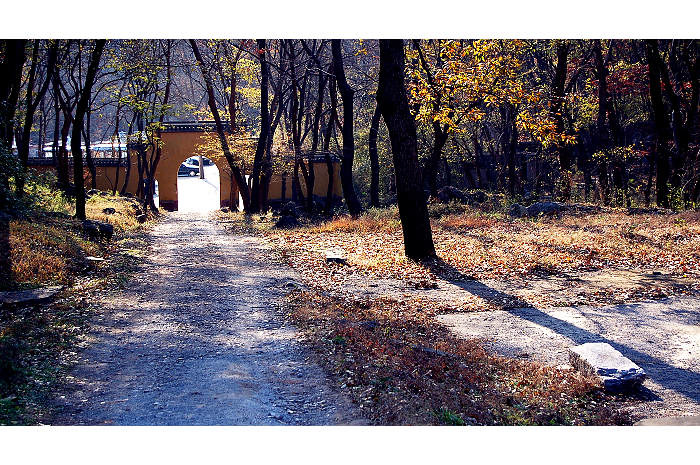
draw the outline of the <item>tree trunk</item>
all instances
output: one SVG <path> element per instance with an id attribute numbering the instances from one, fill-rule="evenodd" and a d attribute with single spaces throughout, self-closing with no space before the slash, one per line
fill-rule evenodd
<path id="1" fill-rule="evenodd" d="M 483 151 L 478 135 L 475 132 L 472 137 L 472 140 L 474 147 L 475 162 L 476 174 L 478 182 L 478 189 L 485 189 L 485 184 L 482 173 Z"/>
<path id="2" fill-rule="evenodd" d="M 85 140 L 85 146 L 86 150 L 85 155 L 86 162 L 91 176 L 91 189 L 96 189 L 96 179 L 97 175 L 96 172 L 96 168 L 92 157 L 91 146 L 91 112 L 88 108 L 86 115 L 87 119 L 86 122 L 86 126 L 83 131 L 83 135 Z"/>
<path id="3" fill-rule="evenodd" d="M 448 133 L 442 127 L 439 122 L 434 121 L 432 124 L 434 138 L 430 156 L 425 168 L 425 172 L 428 182 L 431 197 L 437 197 L 438 191 L 438 183 L 437 181 L 439 164 L 442 157 L 442 152 L 448 137 Z"/>
<path id="4" fill-rule="evenodd" d="M 380 208 L 379 197 L 379 162 L 377 144 L 378 135 L 381 118 L 381 113 L 378 105 L 377 104 L 372 118 L 370 127 L 368 144 L 369 148 L 369 153 L 371 173 L 370 194 L 370 204 L 372 208 Z"/>
<path id="5" fill-rule="evenodd" d="M 18 40 L 4 40 L 4 55 L 0 65 L 0 144 L 7 152 L 11 152 L 15 115 L 22 79 L 22 72 L 25 60 L 25 51 L 26 39 Z M 9 209 L 8 205 L 10 190 L 9 178 L 10 174 L 4 170 L 0 170 L 0 211 Z M 7 250 L 0 250 L 0 264 L 9 264 L 9 243 L 5 243 L 5 237 L 9 241 L 9 223 L 0 218 L 3 225 L 2 240 L 2 249 L 7 245 Z"/>
<path id="6" fill-rule="evenodd" d="M 409 108 L 404 81 L 404 53 L 402 40 L 380 40 L 380 64 L 377 102 L 390 135 L 396 178 L 398 203 L 404 238 L 405 253 L 409 257 L 417 259 L 434 256 L 435 252 L 425 196 L 422 186 L 420 167 L 417 154 L 417 141 L 415 124 Z"/>
<path id="7" fill-rule="evenodd" d="M 353 167 L 355 146 L 354 141 L 354 131 L 353 126 L 354 110 L 353 105 L 354 91 L 349 85 L 346 79 L 341 48 L 341 39 L 333 39 L 332 44 L 333 68 L 343 103 L 343 122 L 342 126 L 343 144 L 343 156 L 341 162 L 340 177 L 344 195 L 350 214 L 354 216 L 362 213 L 362 207 L 354 189 L 352 167 Z"/>
<path id="8" fill-rule="evenodd" d="M 553 116 L 555 120 L 557 132 L 563 134 L 565 129 L 563 116 L 565 99 L 565 87 L 567 71 L 567 62 L 569 50 L 569 44 L 562 40 L 557 47 L 557 61 L 552 89 L 552 97 L 553 101 L 552 108 Z M 572 163 L 570 149 L 564 142 L 557 144 L 559 160 L 561 183 L 562 188 L 561 193 L 561 197 L 563 201 L 569 201 L 571 197 L 572 167 Z"/>
<path id="9" fill-rule="evenodd" d="M 269 96 L 268 83 L 269 77 L 268 64 L 265 56 L 266 52 L 266 39 L 258 39 L 256 43 L 258 48 L 258 58 L 260 62 L 261 70 L 261 106 L 260 135 L 258 139 L 254 159 L 252 173 L 252 188 L 250 213 L 256 213 L 260 211 L 262 202 L 260 175 L 261 177 L 263 159 L 267 145 L 267 139 L 270 129 L 269 106 Z"/>
<path id="10" fill-rule="evenodd" d="M 437 197 L 438 193 L 438 188 L 437 181 L 439 164 L 442 158 L 442 152 L 448 138 L 448 125 L 441 125 L 439 121 L 432 120 L 433 137 L 433 144 L 430 156 L 425 166 L 424 175 L 428 183 L 429 192 L 432 197 Z M 421 49 L 419 40 L 413 40 L 414 48 L 418 53 L 419 60 L 424 71 L 425 71 L 428 82 L 431 87 L 435 87 L 435 82 L 432 71 L 423 54 Z M 441 104 L 442 95 L 439 90 L 434 94 L 433 107 L 433 113 L 438 114 L 441 110 Z M 441 67 L 442 61 L 438 53 L 437 60 L 437 66 Z"/>
<path id="11" fill-rule="evenodd" d="M 122 158 L 122 154 L 121 143 L 119 135 L 120 118 L 121 104 L 118 104 L 115 113 L 115 127 L 112 139 L 112 155 L 114 158 L 114 142 L 116 137 L 116 140 L 118 149 L 117 151 L 118 155 L 115 172 L 115 182 L 112 191 L 112 195 L 116 195 L 119 183 L 121 162 Z M 120 90 L 119 98 L 121 98 L 121 92 Z"/>
<path id="12" fill-rule="evenodd" d="M 49 48 L 47 56 L 47 62 L 46 75 L 42 84 L 36 91 L 34 87 L 36 82 L 38 73 L 37 69 L 39 58 L 38 48 L 40 40 L 34 40 L 34 45 L 32 55 L 32 61 L 27 85 L 25 114 L 21 134 L 17 139 L 18 156 L 21 164 L 21 170 L 16 179 L 16 192 L 19 197 L 23 195 L 25 179 L 25 173 L 27 168 L 32 127 L 36 110 L 43 100 L 44 96 L 47 91 L 55 69 L 58 49 L 58 41 L 55 41 L 53 45 Z M 43 147 L 40 142 L 40 152 Z"/>
<path id="13" fill-rule="evenodd" d="M 318 80 L 317 97 L 312 126 L 312 142 L 311 153 L 308 158 L 309 168 L 309 174 L 307 188 L 307 193 L 311 193 L 307 197 L 307 209 L 310 214 L 313 210 L 313 196 L 315 185 L 315 160 L 318 150 L 321 129 L 320 124 L 322 114 L 325 90 L 328 80 L 327 74 L 323 71 L 321 63 L 316 54 L 310 54 L 318 69 Z M 307 52 L 311 51 L 307 47 Z"/>
<path id="14" fill-rule="evenodd" d="M 14 119 L 21 84 L 22 70 L 25 59 L 25 50 L 26 40 L 4 40 L 4 55 L 0 65 L 0 150 L 11 151 Z M 10 217 L 3 212 L 9 210 L 9 198 L 10 190 L 8 173 L 1 169 L 0 176 L 0 278 L 6 283 L 12 282 L 12 269 L 10 239 Z"/>
<path id="15" fill-rule="evenodd" d="M 328 215 L 332 214 L 334 201 L 334 166 L 329 152 L 330 148 L 330 142 L 333 132 L 338 124 L 337 103 L 337 94 L 336 81 L 335 77 L 331 75 L 328 83 L 331 108 L 328 124 L 326 128 L 325 136 L 323 146 L 324 156 L 324 160 L 326 164 L 328 175 L 328 181 L 325 205 L 324 206 L 324 214 Z M 332 65 L 330 70 L 332 73 Z"/>
<path id="16" fill-rule="evenodd" d="M 21 84 L 22 72 L 26 57 L 25 56 L 26 39 L 11 39 L 9 40 L 4 40 L 5 44 L 4 51 L 5 56 L 0 64 L 0 143 L 4 143 L 8 149 L 12 146 L 12 141 L 14 133 L 14 119 L 19 98 Z"/>
<path id="17" fill-rule="evenodd" d="M 516 124 L 516 110 L 513 104 L 505 103 L 501 107 L 501 113 L 505 129 L 501 141 L 501 148 L 507 167 L 507 181 L 508 191 L 511 196 L 515 196 L 517 190 L 518 180 L 516 164 L 517 140 L 518 136 Z"/>
<path id="18" fill-rule="evenodd" d="M 126 156 L 126 160 L 125 175 L 124 182 L 120 191 L 120 195 L 124 195 L 126 193 L 131 173 L 131 154 L 127 144 Z M 133 119 L 129 126 L 127 137 L 127 142 L 134 131 L 132 131 L 133 125 Z"/>
<path id="19" fill-rule="evenodd" d="M 262 184 L 262 196 L 263 200 L 262 205 L 263 210 L 267 212 L 269 205 L 269 186 L 272 176 L 272 146 L 275 133 L 281 119 L 283 112 L 282 89 L 283 79 L 280 78 L 275 89 L 275 95 L 272 102 L 271 109 L 275 109 L 275 116 L 270 126 L 265 152 L 265 156 L 262 169 L 263 173 Z M 280 67 L 280 71 L 284 71 L 284 62 Z M 282 55 L 279 59 L 282 60 Z"/>
<path id="20" fill-rule="evenodd" d="M 81 141 L 81 135 L 83 128 L 85 115 L 88 109 L 92 88 L 106 40 L 100 39 L 95 41 L 95 47 L 91 55 L 85 80 L 85 82 L 76 107 L 76 114 L 74 119 L 71 143 L 71 150 L 73 155 L 74 167 L 74 176 L 76 207 L 76 217 L 81 220 L 86 220 L 85 207 L 85 196 Z"/>
<path id="21" fill-rule="evenodd" d="M 172 49 L 172 40 L 168 39 L 165 45 L 165 60 L 166 82 L 158 120 L 159 124 L 151 134 L 155 133 L 155 141 L 153 141 L 153 145 L 151 160 L 145 160 L 145 165 L 147 173 L 145 203 L 146 207 L 150 209 L 154 214 L 159 214 L 159 210 L 155 203 L 155 174 L 161 158 L 162 152 L 162 138 L 160 129 L 163 125 L 167 111 L 170 95 L 172 83 L 171 55 Z M 203 179 L 203 160 L 201 154 L 199 158 L 200 166 L 200 174 Z"/>
<path id="22" fill-rule="evenodd" d="M 53 164 L 57 167 L 58 157 L 59 142 L 60 122 L 60 109 L 58 97 L 54 92 L 53 100 L 55 117 L 54 122 L 52 141 L 52 152 Z"/>
<path id="23" fill-rule="evenodd" d="M 72 117 L 69 109 L 63 109 L 63 121 L 61 129 L 61 143 L 58 152 L 57 175 L 59 185 L 66 194 L 70 193 L 69 171 L 68 148 L 68 136 L 70 132 Z"/>
<path id="24" fill-rule="evenodd" d="M 451 168 L 448 161 L 446 156 L 443 155 L 442 159 L 441 159 L 443 167 L 444 172 L 443 181 L 443 185 L 449 186 L 452 185 L 452 175 Z"/>
<path id="25" fill-rule="evenodd" d="M 599 162 L 599 178 L 601 190 L 601 198 L 604 205 L 610 205 L 610 189 L 608 179 L 608 163 L 610 143 L 610 129 L 607 123 L 608 118 L 609 96 L 607 88 L 607 79 L 608 71 L 603 59 L 602 52 L 602 48 L 599 40 L 595 40 L 593 50 L 596 69 L 595 74 L 598 81 L 598 107 L 596 135 L 596 146 L 599 151 L 603 152 L 603 157 Z"/>
<path id="26" fill-rule="evenodd" d="M 670 166 L 668 145 L 671 138 L 671 133 L 664 106 L 662 96 L 660 77 L 662 63 L 659 54 L 657 40 L 646 40 L 646 53 L 649 70 L 649 90 L 655 129 L 655 139 L 654 150 L 656 169 L 656 197 L 658 206 L 666 208 L 670 207 L 669 190 Z"/>

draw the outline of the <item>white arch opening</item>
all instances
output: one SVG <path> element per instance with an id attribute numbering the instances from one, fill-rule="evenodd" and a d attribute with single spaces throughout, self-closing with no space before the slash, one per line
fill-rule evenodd
<path id="1" fill-rule="evenodd" d="M 200 157 L 196 156 L 191 156 L 179 165 L 177 180 L 178 202 L 178 210 L 186 212 L 196 212 L 203 213 L 215 210 L 220 208 L 220 173 L 215 163 L 207 157 L 202 157 L 204 179 L 200 179 L 200 168 L 199 163 Z"/>

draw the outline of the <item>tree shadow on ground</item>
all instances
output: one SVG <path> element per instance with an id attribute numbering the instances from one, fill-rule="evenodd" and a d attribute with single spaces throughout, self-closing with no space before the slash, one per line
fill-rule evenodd
<path id="1" fill-rule="evenodd" d="M 690 370 L 678 368 L 659 358 L 641 351 L 628 344 L 619 343 L 599 334 L 584 329 L 548 314 L 519 298 L 493 288 L 458 270 L 438 257 L 422 263 L 437 276 L 491 303 L 499 305 L 503 302 L 516 302 L 523 305 L 504 307 L 505 311 L 517 317 L 548 329 L 559 335 L 571 340 L 577 345 L 592 342 L 603 342 L 609 344 L 643 368 L 651 379 L 665 388 L 672 390 L 685 396 L 695 402 L 700 402 L 700 374 Z M 656 395 L 647 389 L 647 396 L 643 390 L 639 394 L 646 398 Z"/>

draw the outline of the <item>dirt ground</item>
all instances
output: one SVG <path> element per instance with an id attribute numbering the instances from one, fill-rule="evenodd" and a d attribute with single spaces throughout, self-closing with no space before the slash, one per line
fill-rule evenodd
<path id="1" fill-rule="evenodd" d="M 557 269 L 546 275 L 472 276 L 445 262 L 423 266 L 404 276 L 399 265 L 383 275 L 364 256 L 368 251 L 347 253 L 348 265 L 326 263 L 323 252 L 332 241 L 322 230 L 296 241 L 292 231 L 280 248 L 279 238 L 231 230 L 231 222 L 190 213 L 175 213 L 156 226 L 152 233 L 153 252 L 125 290 L 102 295 L 94 328 L 80 362 L 57 399 L 62 414 L 55 424 L 124 424 L 128 425 L 253 424 L 368 424 L 346 394 L 338 390 L 332 374 L 320 367 L 301 333 L 284 318 L 283 298 L 292 289 L 309 287 L 335 298 L 371 301 L 389 299 L 440 314 L 433 324 L 444 325 L 461 338 L 480 340 L 488 350 L 504 356 L 556 366 L 568 363 L 566 348 L 586 342 L 607 341 L 645 369 L 649 376 L 637 401 L 624 403 L 634 419 L 700 413 L 700 303 L 694 272 L 676 273 L 651 262 L 640 267 L 607 266 L 597 270 Z"/>
<path id="2" fill-rule="evenodd" d="M 608 342 L 645 370 L 649 376 L 640 394 L 640 402 L 630 404 L 628 408 L 634 419 L 700 414 L 700 296 L 679 296 L 666 299 L 637 301 L 635 294 L 647 295 L 647 289 L 686 289 L 693 284 L 691 280 L 670 276 L 665 272 L 646 273 L 623 270 L 602 270 L 536 279 L 488 280 L 471 280 L 459 281 L 436 278 L 432 288 L 423 289 L 394 278 L 369 279 L 361 274 L 349 274 L 343 278 L 343 285 L 331 290 L 334 294 L 348 298 L 389 298 L 421 305 L 428 309 L 446 309 L 446 313 L 439 315 L 436 323 L 444 324 L 461 337 L 480 340 L 487 349 L 499 355 L 536 361 L 553 366 L 568 364 L 568 348 L 588 342 Z M 552 306 L 558 302 L 595 303 L 590 297 L 598 291 L 607 302 L 611 299 L 605 287 L 618 288 L 614 301 L 630 303 L 611 305 Z M 466 308 L 480 307 L 483 311 L 465 311 L 465 302 L 471 303 Z M 543 301 L 551 305 L 540 306 Z"/>
<path id="3" fill-rule="evenodd" d="M 100 300 L 87 348 L 61 391 L 57 393 L 58 410 L 64 412 L 52 423 L 76 425 L 113 424 L 122 425 L 312 425 L 363 423 L 349 401 L 334 389 L 307 349 L 300 342 L 297 330 L 285 321 L 280 300 L 296 282 L 294 271 L 265 261 L 266 250 L 261 238 L 246 236 L 231 237 L 207 217 L 191 213 L 174 213 L 157 225 L 152 232 L 153 250 L 146 263 L 122 291 L 105 294 Z"/>

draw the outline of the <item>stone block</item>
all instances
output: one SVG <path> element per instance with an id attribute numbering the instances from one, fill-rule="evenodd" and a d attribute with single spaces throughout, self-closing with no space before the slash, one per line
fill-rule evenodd
<path id="1" fill-rule="evenodd" d="M 31 305 L 41 303 L 50 300 L 63 289 L 63 286 L 50 286 L 42 288 L 18 291 L 0 292 L 0 301 L 2 307 L 11 306 L 16 306 Z"/>
<path id="2" fill-rule="evenodd" d="M 636 426 L 700 426 L 700 415 L 690 415 L 688 416 L 676 416 L 670 417 L 650 418 L 642 420 L 634 424 Z"/>
<path id="3" fill-rule="evenodd" d="M 644 370 L 623 355 L 609 344 L 605 343 L 587 343 L 569 349 L 569 356 L 570 364 L 579 371 L 586 375 L 597 376 L 601 381 L 605 390 L 612 392 L 619 392 L 632 389 L 640 385 L 647 378 Z"/>

